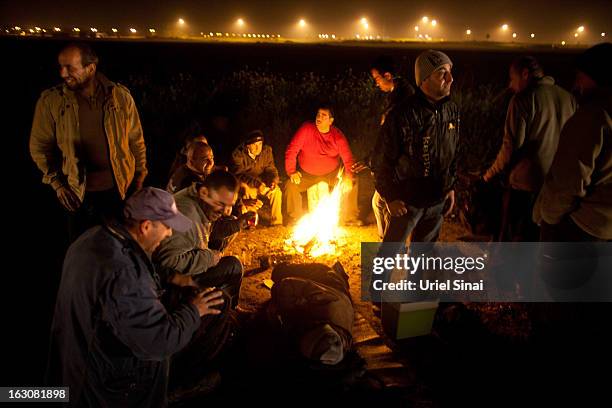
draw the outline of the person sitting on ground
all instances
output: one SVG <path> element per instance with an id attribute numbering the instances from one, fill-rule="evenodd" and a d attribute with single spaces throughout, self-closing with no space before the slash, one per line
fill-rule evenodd
<path id="1" fill-rule="evenodd" d="M 171 176 L 166 188 L 170 193 L 174 193 L 185 188 L 190 186 L 193 182 L 203 182 L 206 177 L 212 172 L 215 164 L 214 159 L 214 154 L 212 148 L 206 143 L 199 141 L 188 144 L 186 152 L 187 162 L 179 166 Z"/>
<path id="2" fill-rule="evenodd" d="M 358 218 L 357 189 L 353 182 L 353 174 L 351 169 L 354 161 L 350 146 L 345 136 L 341 130 L 333 125 L 334 115 L 331 107 L 323 104 L 317 110 L 315 122 L 306 122 L 298 129 L 288 146 L 285 153 L 285 169 L 289 177 L 283 193 L 286 203 L 286 210 L 289 223 L 296 222 L 303 214 L 301 193 L 321 182 L 334 185 L 341 165 L 344 165 L 343 181 L 344 185 L 343 210 L 340 218 L 346 224 L 363 225 Z"/>
<path id="3" fill-rule="evenodd" d="M 193 226 L 186 231 L 177 233 L 162 242 L 154 255 L 153 260 L 161 268 L 163 280 L 182 286 L 216 287 L 225 290 L 230 298 L 232 307 L 237 305 L 242 278 L 243 268 L 239 259 L 232 256 L 223 256 L 226 242 L 211 248 L 211 240 L 214 236 L 213 225 L 223 221 L 222 218 L 230 213 L 237 199 L 239 183 L 235 176 L 225 171 L 220 170 L 212 172 L 202 183 L 195 183 L 175 194 L 176 204 L 180 211 L 193 222 Z M 237 219 L 232 219 L 222 224 L 226 232 L 217 236 L 231 237 L 247 226 L 254 214 L 248 212 Z"/>
<path id="4" fill-rule="evenodd" d="M 232 154 L 232 171 L 238 178 L 241 184 L 241 196 L 245 209 L 255 200 L 259 200 L 270 209 L 269 225 L 282 225 L 281 207 L 282 203 L 282 192 L 278 186 L 279 176 L 274 160 L 272 149 L 269 145 L 264 145 L 264 136 L 261 130 L 256 130 L 249 133 L 242 144 L 235 149 Z"/>
<path id="5" fill-rule="evenodd" d="M 181 143 L 180 149 L 177 151 L 168 175 L 171 176 L 179 167 L 187 162 L 187 150 L 190 144 L 199 141 L 208 144 L 208 138 L 203 134 L 202 127 L 198 120 L 192 120 L 189 124 L 176 135 L 176 137 Z"/>

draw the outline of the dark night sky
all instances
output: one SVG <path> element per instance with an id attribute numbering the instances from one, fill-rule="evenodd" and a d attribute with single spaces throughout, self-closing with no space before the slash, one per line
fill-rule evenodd
<path id="1" fill-rule="evenodd" d="M 250 24 L 247 32 L 278 32 L 288 36 L 298 18 L 305 18 L 311 25 L 312 31 L 345 34 L 356 32 L 357 22 L 363 15 L 369 18 L 373 33 L 397 36 L 413 35 L 413 27 L 421 15 L 436 16 L 446 38 L 461 37 L 466 27 L 470 27 L 477 38 L 482 37 L 488 32 L 494 37 L 498 34 L 498 26 L 507 21 L 520 35 L 536 32 L 539 39 L 556 40 L 570 37 L 574 29 L 582 24 L 586 26 L 588 35 L 597 36 L 603 31 L 612 31 L 612 0 L 529 0 L 470 0 L 458 1 L 444 0 L 422 1 L 361 1 L 339 0 L 317 1 L 234 1 L 125 1 L 109 0 L 103 1 L 67 0 L 57 2 L 40 0 L 4 1 L 0 3 L 0 24 L 31 26 L 37 25 L 94 26 L 107 30 L 111 26 L 145 28 L 152 26 L 160 30 L 174 23 L 179 16 L 186 19 L 192 32 L 209 31 L 231 31 L 233 22 L 240 16 Z"/>

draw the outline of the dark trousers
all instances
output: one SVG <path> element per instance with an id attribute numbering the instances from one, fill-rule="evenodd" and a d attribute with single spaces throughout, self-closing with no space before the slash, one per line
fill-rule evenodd
<path id="1" fill-rule="evenodd" d="M 123 201 L 116 188 L 103 191 L 86 192 L 81 206 L 74 212 L 69 212 L 68 217 L 68 227 L 69 239 L 72 244 L 81 234 L 93 226 L 100 225 L 111 219 L 119 216 L 123 207 Z"/>
<path id="2" fill-rule="evenodd" d="M 286 214 L 289 221 L 298 221 L 304 214 L 302 203 L 302 193 L 307 191 L 312 186 L 322 181 L 327 183 L 331 188 L 336 184 L 338 171 L 335 170 L 325 175 L 319 176 L 311 175 L 300 169 L 302 176 L 300 184 L 296 184 L 288 180 L 285 185 L 283 194 L 286 207 Z M 342 221 L 353 221 L 358 219 L 358 207 L 357 203 L 358 193 L 358 188 L 356 179 L 355 178 L 353 189 L 342 196 L 342 208 L 340 217 Z"/>
<path id="3" fill-rule="evenodd" d="M 604 333 L 610 334 L 608 326 L 601 323 L 608 320 L 612 311 L 609 303 L 594 303 L 581 301 L 576 303 L 566 301 L 551 303 L 529 303 L 528 308 L 536 335 L 544 337 L 542 341 L 547 343 L 552 340 L 556 342 L 563 339 L 574 348 L 576 340 L 589 342 L 596 337 L 603 338 Z M 582 245 L 562 247 L 546 246 L 547 242 L 603 242 L 607 241 L 591 235 L 580 228 L 570 217 L 566 216 L 557 224 L 553 225 L 542 222 L 540 232 L 540 240 L 544 242 L 542 256 L 542 267 L 550 266 L 552 273 L 542 272 L 543 276 L 549 276 L 543 280 L 554 287 L 570 287 L 579 286 L 584 280 L 589 278 L 589 274 L 593 266 L 593 259 L 596 259 L 596 250 L 589 251 L 589 245 Z M 583 261 L 568 268 L 563 268 L 563 262 L 571 259 Z M 572 334 L 575 338 L 567 337 Z M 560 292 L 566 293 L 567 289 Z"/>
<path id="4" fill-rule="evenodd" d="M 542 222 L 540 233 L 540 241 L 545 242 L 605 242 L 605 240 L 598 238 L 589 234 L 576 225 L 570 216 L 566 216 L 559 224 L 553 225 Z"/>
<path id="5" fill-rule="evenodd" d="M 532 220 L 533 206 L 537 197 L 537 193 L 512 189 L 504 191 L 502 207 L 502 219 L 500 233 L 498 240 L 502 242 L 537 242 L 539 239 L 539 228 Z"/>
<path id="6" fill-rule="evenodd" d="M 233 308 L 238 305 L 240 290 L 243 274 L 243 267 L 239 259 L 233 256 L 227 256 L 222 258 L 217 265 L 194 277 L 195 282 L 202 287 L 215 287 L 224 291 L 229 297 L 231 307 Z"/>

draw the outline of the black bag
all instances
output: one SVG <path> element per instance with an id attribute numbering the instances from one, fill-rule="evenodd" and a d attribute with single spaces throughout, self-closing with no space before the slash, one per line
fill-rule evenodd
<path id="1" fill-rule="evenodd" d="M 230 306 L 230 296 L 223 292 L 224 303 L 221 307 L 222 313 L 217 315 L 208 315 L 201 317 L 201 324 L 186 347 L 172 356 L 171 375 L 174 381 L 178 378 L 195 378 L 198 374 L 210 369 L 210 365 L 221 359 L 235 343 L 239 330 L 239 325 L 236 312 Z M 170 311 L 189 301 L 198 294 L 199 289 L 194 287 L 180 287 L 171 284 L 161 300 Z"/>

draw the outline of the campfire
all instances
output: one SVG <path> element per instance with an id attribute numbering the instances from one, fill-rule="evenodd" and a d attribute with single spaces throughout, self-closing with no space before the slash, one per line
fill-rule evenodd
<path id="1" fill-rule="evenodd" d="M 344 237 L 345 232 L 339 225 L 340 211 L 340 207 L 343 190 L 342 176 L 343 168 L 338 173 L 338 181 L 330 194 L 323 195 L 314 209 L 300 219 L 294 228 L 291 237 L 285 241 L 286 250 L 293 250 L 300 254 L 311 257 L 319 257 L 325 255 L 331 255 L 335 254 L 340 241 Z"/>

